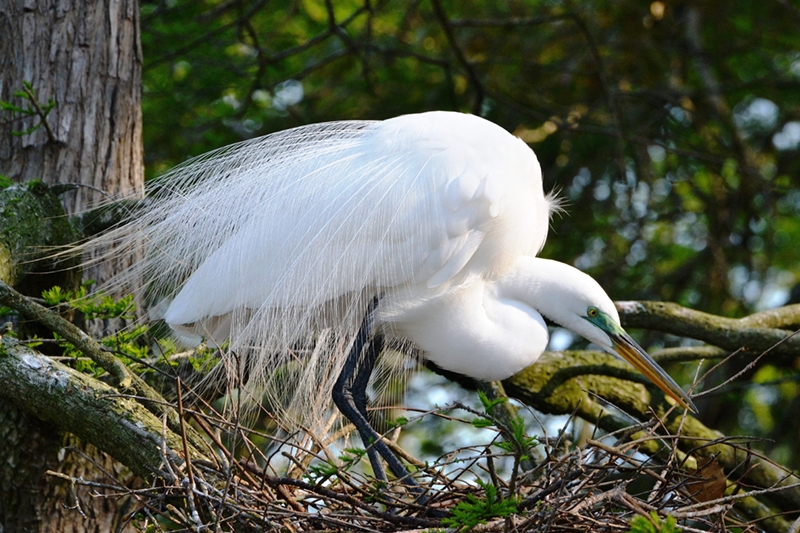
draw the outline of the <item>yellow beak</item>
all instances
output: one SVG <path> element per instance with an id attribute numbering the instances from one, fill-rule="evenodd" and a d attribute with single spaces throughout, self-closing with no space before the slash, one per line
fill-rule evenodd
<path id="1" fill-rule="evenodd" d="M 619 328 L 619 330 L 609 334 L 618 355 L 619 355 L 633 366 L 666 394 L 672 398 L 680 405 L 695 413 L 699 412 L 690 398 L 682 389 L 629 335 Z"/>

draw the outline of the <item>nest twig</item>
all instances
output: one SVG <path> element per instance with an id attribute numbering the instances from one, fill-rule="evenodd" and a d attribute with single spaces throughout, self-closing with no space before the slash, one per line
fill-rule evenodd
<path id="1" fill-rule="evenodd" d="M 649 441 L 676 442 L 678 435 L 667 435 L 656 420 L 609 434 L 594 436 L 578 447 L 557 439 L 539 438 L 537 446 L 546 459 L 528 470 L 523 469 L 519 447 L 502 445 L 510 434 L 501 422 L 488 415 L 484 418 L 497 428 L 497 437 L 486 445 L 456 450 L 414 476 L 425 492 L 422 498 L 400 483 L 383 486 L 359 472 L 359 453 L 352 450 L 333 465 L 328 454 L 315 453 L 312 462 L 306 456 L 319 448 L 308 449 L 285 438 L 281 454 L 265 445 L 262 435 L 228 421 L 212 411 L 184 411 L 180 413 L 208 436 L 223 460 L 216 462 L 182 461 L 173 453 L 163 453 L 163 475 L 153 480 L 148 488 L 129 488 L 109 478 L 100 483 L 50 472 L 75 484 L 87 485 L 112 497 L 126 497 L 136 501 L 136 511 L 128 518 L 137 527 L 154 531 L 243 532 L 257 531 L 404 532 L 449 528 L 454 531 L 630 532 L 632 520 L 665 521 L 671 515 L 681 531 L 727 531 L 733 528 L 756 532 L 771 518 L 769 509 L 761 509 L 761 518 L 755 518 L 742 503 L 753 497 L 737 480 L 729 480 L 713 460 L 688 469 L 685 454 L 676 453 L 648 456 L 637 450 Z M 306 465 L 301 477 L 289 477 L 276 466 L 276 457 L 291 456 L 291 466 Z M 515 461 L 514 468 L 505 468 L 510 474 L 499 473 L 497 465 L 503 461 Z M 708 441 L 697 446 L 709 446 L 720 443 Z"/>

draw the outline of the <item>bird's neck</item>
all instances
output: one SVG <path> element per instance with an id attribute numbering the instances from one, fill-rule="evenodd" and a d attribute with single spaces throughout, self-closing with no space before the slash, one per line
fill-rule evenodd
<path id="1" fill-rule="evenodd" d="M 438 298 L 429 300 L 403 313 L 392 316 L 388 333 L 407 338 L 423 351 L 425 357 L 443 369 L 483 380 L 498 380 L 507 378 L 536 361 L 547 346 L 548 339 L 547 328 L 540 314 L 519 299 L 506 297 L 497 293 L 497 287 L 492 283 L 479 279 L 458 287 Z"/>
<path id="2" fill-rule="evenodd" d="M 568 327 L 569 318 L 566 313 L 562 313 L 564 300 L 572 291 L 571 280 L 575 269 L 569 265 L 552 260 L 528 256 L 519 258 L 508 274 L 493 283 L 498 298 L 518 301 L 522 304 L 530 307 L 543 316 L 560 325 Z"/>

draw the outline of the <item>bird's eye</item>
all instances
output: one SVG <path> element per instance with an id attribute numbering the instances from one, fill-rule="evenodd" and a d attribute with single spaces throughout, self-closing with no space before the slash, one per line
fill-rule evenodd
<path id="1" fill-rule="evenodd" d="M 598 309 L 594 307 L 590 307 L 587 312 L 589 318 L 595 318 L 599 315 L 599 311 Z"/>

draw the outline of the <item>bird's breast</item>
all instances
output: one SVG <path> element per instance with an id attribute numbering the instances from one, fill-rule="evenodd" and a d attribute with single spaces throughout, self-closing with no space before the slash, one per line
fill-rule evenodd
<path id="1" fill-rule="evenodd" d="M 528 306 L 518 301 L 499 298 L 487 286 L 485 280 L 477 279 L 471 283 L 452 289 L 438 297 L 411 307 L 384 320 L 384 328 L 389 334 L 408 339 L 423 351 L 424 357 L 443 369 L 486 381 L 506 379 L 536 361 L 546 347 L 548 339 L 547 327 L 540 314 Z"/>

